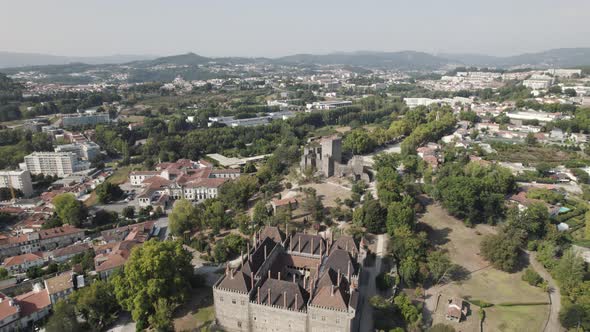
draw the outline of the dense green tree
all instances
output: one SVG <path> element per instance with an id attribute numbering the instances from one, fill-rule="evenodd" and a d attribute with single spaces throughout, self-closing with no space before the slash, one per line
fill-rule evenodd
<path id="1" fill-rule="evenodd" d="M 174 307 L 174 304 L 165 299 L 158 299 L 155 305 L 155 310 L 154 314 L 149 317 L 148 321 L 151 327 L 155 330 L 159 332 L 169 332 L 174 331 L 174 326 L 172 320 L 172 315 Z"/>
<path id="2" fill-rule="evenodd" d="M 105 181 L 97 186 L 95 190 L 96 195 L 99 202 L 103 204 L 109 203 L 118 200 L 122 198 L 124 193 L 118 185 L 113 184 L 108 181 Z"/>
<path id="3" fill-rule="evenodd" d="M 237 179 L 224 183 L 219 189 L 218 197 L 225 205 L 239 209 L 247 206 L 249 200 L 259 187 L 258 179 L 254 176 L 248 175 L 242 175 Z"/>
<path id="4" fill-rule="evenodd" d="M 590 330 L 590 306 L 586 306 L 579 304 L 568 304 L 563 306 L 559 313 L 559 319 L 562 326 L 568 329 L 575 329 L 575 331 L 578 331 L 578 327 L 582 328 L 582 331 Z"/>
<path id="5" fill-rule="evenodd" d="M 557 264 L 553 272 L 560 285 L 561 291 L 566 294 L 570 293 L 574 289 L 583 281 L 585 272 L 585 263 L 582 257 L 575 254 L 572 250 L 566 251 Z"/>
<path id="6" fill-rule="evenodd" d="M 504 228 L 496 235 L 489 235 L 484 238 L 481 244 L 481 252 L 484 258 L 492 263 L 497 268 L 504 271 L 510 272 L 514 271 L 518 263 L 519 251 L 526 236 L 525 232 L 519 229 Z"/>
<path id="7" fill-rule="evenodd" d="M 357 208 L 354 212 L 353 217 L 353 221 L 358 224 L 366 228 L 368 232 L 375 233 L 382 233 L 386 231 L 386 226 L 387 210 L 382 207 L 378 200 L 370 199 L 365 202 L 362 207 Z"/>
<path id="8" fill-rule="evenodd" d="M 409 256 L 404 259 L 400 263 L 398 272 L 401 278 L 404 282 L 406 284 L 410 287 L 414 286 L 418 280 L 419 276 L 419 271 L 420 267 L 416 256 Z"/>
<path id="9" fill-rule="evenodd" d="M 133 219 L 135 216 L 135 208 L 132 206 L 126 206 L 122 211 L 122 216 L 128 219 Z"/>
<path id="10" fill-rule="evenodd" d="M 313 221 L 320 222 L 324 221 L 324 208 L 323 204 L 315 189 L 311 188 L 305 188 L 305 196 L 302 201 L 301 204 L 302 209 L 306 211 L 311 217 Z"/>
<path id="11" fill-rule="evenodd" d="M 413 229 L 415 222 L 415 212 L 413 208 L 413 201 L 409 196 L 404 196 L 403 200 L 399 202 L 393 202 L 389 204 L 387 211 L 387 231 L 389 235 L 393 235 L 395 229 L 400 226 L 405 225 Z"/>
<path id="12" fill-rule="evenodd" d="M 131 312 L 133 320 L 137 322 L 138 329 L 147 328 L 149 317 L 155 314 L 159 299 L 174 305 L 184 303 L 190 288 L 190 280 L 193 274 L 193 270 L 190 253 L 185 250 L 180 243 L 171 241 L 159 242 L 152 239 L 133 249 L 122 273 L 115 275 L 112 279 L 117 300 L 123 309 Z"/>
<path id="13" fill-rule="evenodd" d="M 197 210 L 189 200 L 181 199 L 176 201 L 170 214 L 169 215 L 169 223 L 170 233 L 175 236 L 182 236 L 185 232 L 193 230 L 197 225 L 198 227 Z"/>
<path id="14" fill-rule="evenodd" d="M 509 227 L 520 229 L 526 232 L 527 237 L 532 238 L 542 238 L 545 234 L 549 226 L 549 215 L 548 210 L 545 204 L 538 202 L 531 204 L 522 212 L 517 209 L 511 210 L 508 216 Z"/>
<path id="15" fill-rule="evenodd" d="M 95 225 L 103 225 L 112 224 L 117 222 L 119 217 L 117 213 L 112 211 L 107 211 L 103 209 L 99 209 L 101 210 L 96 211 L 94 216 L 92 219 L 92 223 Z"/>
<path id="16" fill-rule="evenodd" d="M 88 213 L 87 209 L 82 202 L 78 201 L 72 194 L 66 193 L 56 195 L 52 201 L 56 213 L 60 220 L 65 223 L 78 227 L 86 220 Z"/>
<path id="17" fill-rule="evenodd" d="M 87 286 L 78 290 L 70 296 L 75 305 L 76 311 L 92 326 L 94 326 L 101 330 L 116 320 L 120 307 L 117 302 L 115 295 L 114 288 L 111 283 L 104 281 L 96 281 Z"/>
<path id="18" fill-rule="evenodd" d="M 360 129 L 356 129 L 346 135 L 343 141 L 343 148 L 351 152 L 355 155 L 365 154 L 374 150 L 376 143 L 372 136 L 365 130 Z"/>
<path id="19" fill-rule="evenodd" d="M 73 305 L 69 303 L 64 300 L 59 300 L 53 307 L 53 314 L 49 318 L 45 326 L 45 331 L 50 332 L 77 332 L 81 330 L 81 327 L 77 320 L 75 310 Z"/>
<path id="20" fill-rule="evenodd" d="M 259 200 L 254 206 L 252 214 L 252 220 L 257 224 L 262 225 L 266 224 L 269 220 L 271 215 L 271 211 L 269 209 L 265 201 L 261 200 Z"/>
<path id="21" fill-rule="evenodd" d="M 5 268 L 1 267 L 3 268 L 0 268 L 0 280 L 3 280 L 9 278 L 9 276 L 10 276 L 8 272 Z"/>
<path id="22" fill-rule="evenodd" d="M 431 276 L 434 282 L 437 282 L 449 271 L 452 266 L 449 256 L 445 253 L 441 251 L 432 251 L 427 256 L 427 266 Z"/>
<path id="23" fill-rule="evenodd" d="M 486 166 L 474 163 L 470 163 L 463 167 L 457 163 L 449 163 L 440 170 L 436 184 L 434 195 L 451 214 L 472 224 L 480 222 L 495 223 L 504 217 L 504 197 L 515 190 L 516 182 L 514 177 L 509 170 L 496 165 Z"/>
<path id="24" fill-rule="evenodd" d="M 576 97 L 577 95 L 577 94 L 576 90 L 571 88 L 568 88 L 563 91 L 564 95 L 565 94 L 569 97 Z"/>
<path id="25" fill-rule="evenodd" d="M 403 318 L 405 322 L 411 325 L 420 323 L 422 319 L 422 315 L 416 306 L 412 304 L 411 300 L 406 294 L 402 292 L 394 298 L 394 303 L 401 313 Z"/>

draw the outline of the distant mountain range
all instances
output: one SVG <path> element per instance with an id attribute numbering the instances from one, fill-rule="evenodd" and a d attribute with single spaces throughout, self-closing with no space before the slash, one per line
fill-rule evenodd
<path id="1" fill-rule="evenodd" d="M 563 67 L 586 66 L 590 65 L 590 48 L 562 48 L 560 49 L 555 49 L 534 53 L 527 53 L 513 56 L 501 57 L 473 54 L 439 54 L 438 56 L 454 60 L 465 65 L 483 67 L 497 67 L 501 68 L 518 67 Z"/>
<path id="2" fill-rule="evenodd" d="M 389 68 L 403 70 L 414 70 L 425 69 L 430 70 L 448 68 L 454 66 L 496 67 L 501 68 L 524 67 L 546 68 L 553 67 L 563 67 L 586 66 L 590 65 L 590 48 L 563 48 L 534 53 L 528 53 L 514 56 L 502 57 L 474 54 L 460 54 L 446 53 L 433 55 L 428 53 L 413 51 L 387 52 L 343 52 L 320 55 L 308 54 L 299 54 L 276 58 L 254 58 L 236 57 L 210 58 L 191 53 L 162 57 L 155 57 L 136 55 L 118 55 L 98 57 L 72 57 L 22 53 L 0 52 L 0 68 L 33 67 L 48 65 L 66 65 L 71 63 L 95 65 L 104 64 L 123 64 L 130 65 L 136 68 L 145 68 L 162 65 L 196 66 L 212 62 L 223 63 L 260 63 L 302 65 L 342 65 L 371 68 Z"/>
<path id="3" fill-rule="evenodd" d="M 155 56 L 135 55 L 117 55 L 107 56 L 85 57 L 80 57 L 60 56 L 43 54 L 29 53 L 6 52 L 0 51 L 0 68 L 53 65 L 63 65 L 73 63 L 82 63 L 95 65 L 98 64 L 118 64 L 141 60 L 147 60 L 156 58 Z"/>

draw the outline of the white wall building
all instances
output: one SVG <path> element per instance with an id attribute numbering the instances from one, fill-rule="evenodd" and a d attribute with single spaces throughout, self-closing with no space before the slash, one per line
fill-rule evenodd
<path id="1" fill-rule="evenodd" d="M 91 160 L 95 158 L 100 153 L 100 149 L 99 145 L 93 142 L 87 141 L 87 142 L 67 144 L 63 145 L 60 145 L 55 148 L 55 152 L 72 152 L 76 154 L 80 159 L 87 160 Z"/>
<path id="2" fill-rule="evenodd" d="M 548 76 L 540 75 L 533 75 L 532 77 L 528 79 L 523 81 L 523 85 L 528 88 L 534 89 L 535 90 L 544 89 L 548 89 L 551 85 L 553 82 L 553 78 Z"/>
<path id="3" fill-rule="evenodd" d="M 100 124 L 101 123 L 107 123 L 111 120 L 108 113 L 96 113 L 94 114 L 86 114 L 66 115 L 62 118 L 61 122 L 63 127 L 79 126 Z"/>
<path id="4" fill-rule="evenodd" d="M 0 188 L 13 188 L 22 191 L 25 196 L 29 197 L 33 194 L 33 190 L 30 172 L 25 170 L 12 171 L 6 170 L 2 170 L 0 173 Z"/>
<path id="5" fill-rule="evenodd" d="M 77 155 L 72 152 L 33 152 L 32 154 L 25 156 L 23 165 L 21 163 L 21 169 L 27 170 L 33 174 L 56 175 L 60 177 L 64 177 L 76 172 L 89 169 L 90 165 L 88 162 L 79 161 Z"/>

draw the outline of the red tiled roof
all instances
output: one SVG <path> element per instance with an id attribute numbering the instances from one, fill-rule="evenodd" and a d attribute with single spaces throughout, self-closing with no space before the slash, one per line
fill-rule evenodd
<path id="1" fill-rule="evenodd" d="M 26 262 L 30 262 L 34 261 L 43 260 L 42 254 L 38 253 L 27 253 L 25 254 L 19 255 L 6 258 L 4 261 L 3 265 L 6 267 L 14 266 L 16 265 L 20 265 Z"/>
<path id="2" fill-rule="evenodd" d="M 67 224 L 66 225 L 59 227 L 43 230 L 42 229 L 39 233 L 40 239 L 46 239 L 58 237 L 65 236 L 85 231 L 83 230 Z"/>
<path id="3" fill-rule="evenodd" d="M 140 243 L 136 241 L 122 241 L 117 244 L 110 253 L 97 255 L 95 258 L 96 271 L 99 272 L 110 270 L 124 265 L 128 259 L 130 255 L 131 249 Z"/>
<path id="4" fill-rule="evenodd" d="M 277 199 L 273 199 L 271 203 L 278 207 L 293 204 L 297 204 L 298 200 L 294 197 L 290 197 L 292 198 Z"/>
<path id="5" fill-rule="evenodd" d="M 0 302 L 0 320 L 4 320 L 10 316 L 16 314 L 19 310 L 18 304 L 4 296 L 3 294 L 2 298 L 2 302 Z"/>
<path id="6" fill-rule="evenodd" d="M 44 289 L 39 291 L 33 291 L 19 295 L 15 297 L 21 309 L 21 316 L 25 317 L 29 316 L 34 313 L 42 310 L 47 307 L 51 304 L 49 296 L 47 291 L 48 290 Z"/>

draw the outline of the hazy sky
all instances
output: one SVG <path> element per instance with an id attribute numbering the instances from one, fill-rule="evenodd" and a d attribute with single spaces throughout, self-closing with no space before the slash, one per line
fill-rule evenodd
<path id="1" fill-rule="evenodd" d="M 590 0 L 312 0 L 167 0 L 0 0 L 0 50 L 6 51 L 46 53 L 60 55 L 85 55 L 137 54 L 166 55 L 191 51 L 206 56 L 278 56 L 299 53 L 326 53 L 334 51 L 372 50 L 381 51 L 417 50 L 431 52 L 463 52 L 505 55 L 563 47 L 590 47 Z"/>

